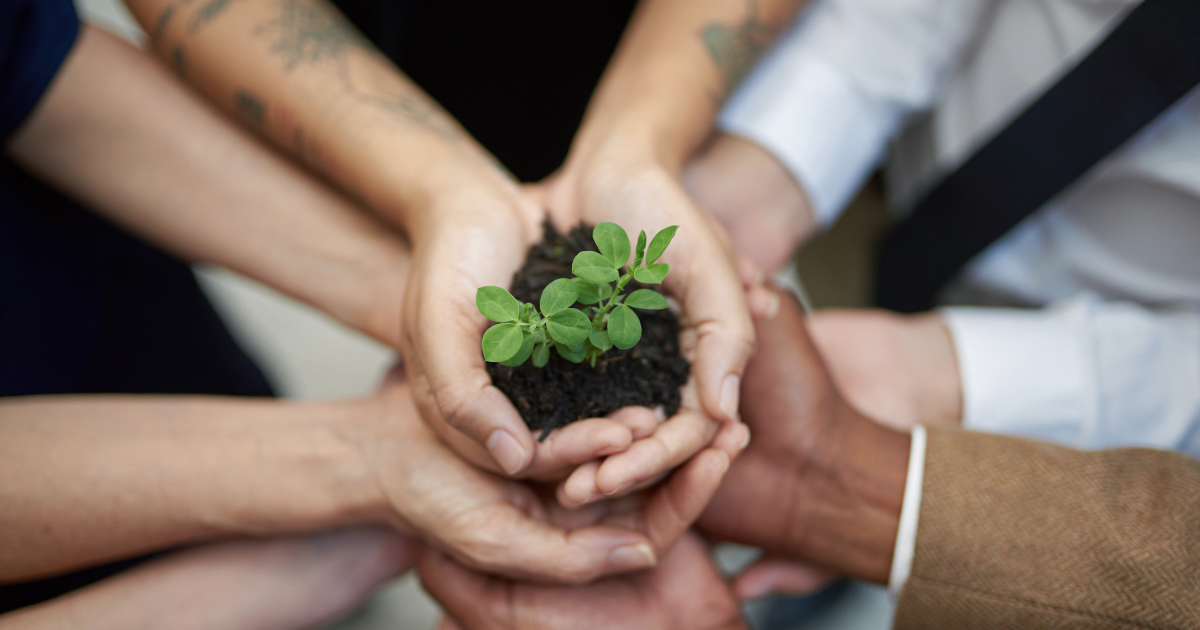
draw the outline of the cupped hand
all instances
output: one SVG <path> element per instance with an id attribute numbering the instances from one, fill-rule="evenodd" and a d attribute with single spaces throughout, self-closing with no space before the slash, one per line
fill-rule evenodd
<path id="1" fill-rule="evenodd" d="M 538 444 L 509 400 L 490 381 L 479 343 L 489 323 L 478 311 L 474 299 L 478 287 L 490 285 L 509 287 L 514 272 L 523 264 L 529 246 L 540 237 L 544 211 L 539 203 L 510 182 L 451 182 L 442 193 L 431 195 L 422 223 L 409 230 L 414 254 L 402 315 L 402 351 L 418 406 L 429 424 L 455 450 L 474 463 L 491 470 L 528 477 L 563 477 L 577 465 L 626 448 L 632 441 L 631 431 L 620 422 L 598 419 L 573 424 Z"/>
<path id="2" fill-rule="evenodd" d="M 433 551 L 423 552 L 419 567 L 423 585 L 445 608 L 449 616 L 438 630 L 527 630 L 567 628 L 586 630 L 593 628 L 643 628 L 649 630 L 670 630 L 741 629 L 746 627 L 741 619 L 737 600 L 714 566 L 705 545 L 692 533 L 682 539 L 654 570 L 601 581 L 582 587 L 549 586 L 517 583 L 476 573 Z"/>
<path id="3" fill-rule="evenodd" d="M 562 510 L 532 486 L 493 475 L 468 464 L 436 438 L 417 415 L 405 384 L 391 385 L 377 396 L 378 409 L 343 426 L 339 434 L 362 453 L 366 477 L 378 487 L 377 498 L 368 509 L 368 518 L 393 525 L 406 534 L 414 535 L 471 568 L 510 577 L 570 583 L 584 583 L 603 575 L 650 567 L 675 543 L 708 503 L 729 465 L 727 454 L 715 450 L 703 451 L 637 504 L 618 503 L 564 516 Z"/>
<path id="4" fill-rule="evenodd" d="M 777 317 L 757 321 L 760 348 L 747 369 L 741 410 L 756 438 L 734 464 L 726 480 L 698 522 L 697 528 L 714 539 L 762 547 L 774 562 L 747 578 L 782 584 L 803 581 L 804 576 L 777 560 L 807 564 L 803 572 L 819 569 L 883 583 L 887 580 L 907 469 L 908 437 L 875 423 L 848 404 L 836 388 L 808 331 L 804 314 L 794 296 L 781 294 L 781 307 Z"/>
<path id="5" fill-rule="evenodd" d="M 643 230 L 650 236 L 671 225 L 680 226 L 661 260 L 671 265 L 662 289 L 678 305 L 681 325 L 681 349 L 692 364 L 691 380 L 684 390 L 685 403 L 680 412 L 659 426 L 652 437 L 634 442 L 626 451 L 575 473 L 580 476 L 567 484 L 571 502 L 583 501 L 592 490 L 601 496 L 633 490 L 686 459 L 714 439 L 734 457 L 749 437 L 739 425 L 738 402 L 742 372 L 754 346 L 754 333 L 738 262 L 720 225 L 691 202 L 676 176 L 659 166 L 628 157 L 618 149 L 611 155 L 602 150 L 590 158 L 571 163 L 544 185 L 551 213 L 560 228 L 583 221 L 592 224 L 613 221 L 633 237 Z M 594 473 L 595 482 L 589 491 L 586 478 Z"/>

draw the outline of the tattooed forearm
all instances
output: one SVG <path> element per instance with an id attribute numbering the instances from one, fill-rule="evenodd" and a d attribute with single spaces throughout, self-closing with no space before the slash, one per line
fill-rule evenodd
<path id="1" fill-rule="evenodd" d="M 199 32 L 203 27 L 217 18 L 234 0 L 208 0 L 205 4 L 198 9 L 193 15 L 187 31 L 193 35 Z"/>
<path id="2" fill-rule="evenodd" d="M 175 5 L 168 5 L 160 14 L 151 33 L 151 39 L 155 42 L 161 41 L 167 27 L 174 16 L 176 9 Z"/>
<path id="3" fill-rule="evenodd" d="M 329 8 L 301 0 L 283 0 L 279 6 L 278 16 L 258 26 L 254 34 L 268 38 L 271 42 L 271 51 L 283 57 L 285 61 L 285 69 L 289 71 L 302 64 L 313 64 L 326 59 L 336 59 L 349 46 L 373 51 L 371 44 L 340 15 Z"/>
<path id="4" fill-rule="evenodd" d="M 701 32 L 702 39 L 713 61 L 723 78 L 726 96 L 728 95 L 747 74 L 761 54 L 766 50 L 777 35 L 776 29 L 760 21 L 756 0 L 748 0 L 747 18 L 740 24 L 709 24 Z"/>
<path id="5" fill-rule="evenodd" d="M 262 101 L 254 95 L 244 90 L 236 90 L 234 96 L 235 108 L 239 115 L 258 128 L 263 128 L 266 121 L 266 109 Z"/>

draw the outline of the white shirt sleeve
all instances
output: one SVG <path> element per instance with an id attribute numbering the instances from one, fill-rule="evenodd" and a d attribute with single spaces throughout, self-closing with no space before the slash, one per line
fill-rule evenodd
<path id="1" fill-rule="evenodd" d="M 941 310 L 952 333 L 962 381 L 965 428 L 1030 437 L 1083 449 L 1141 446 L 1174 450 L 1200 458 L 1200 310 L 1151 310 L 1128 302 L 1106 302 L 1086 292 L 1043 309 L 1031 310 L 961 307 L 945 308 Z"/>
<path id="2" fill-rule="evenodd" d="M 910 574 L 914 555 L 923 486 L 923 472 L 925 467 L 927 435 L 924 427 L 919 425 L 913 428 L 904 494 L 888 585 L 888 591 L 894 598 L 898 598 Z"/>
<path id="3" fill-rule="evenodd" d="M 758 143 L 776 156 L 805 188 L 819 224 L 829 226 L 883 158 L 888 143 L 911 113 L 930 107 L 973 33 L 989 0 L 816 0 L 760 63 L 731 98 L 718 120 L 719 128 Z"/>

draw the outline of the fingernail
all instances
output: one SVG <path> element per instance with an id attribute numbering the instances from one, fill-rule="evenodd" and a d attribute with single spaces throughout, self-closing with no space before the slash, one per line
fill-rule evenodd
<path id="1" fill-rule="evenodd" d="M 514 474 L 521 470 L 524 464 L 526 452 L 512 435 L 506 431 L 497 429 L 489 437 L 486 444 L 487 449 L 508 475 Z"/>
<path id="2" fill-rule="evenodd" d="M 718 451 L 718 453 L 722 459 L 722 464 L 721 475 L 724 476 L 728 471 L 731 465 L 731 461 L 729 455 L 723 451 Z"/>
<path id="3" fill-rule="evenodd" d="M 742 423 L 743 437 L 739 445 L 739 451 L 744 449 L 750 444 L 751 438 L 751 432 L 748 426 Z"/>
<path id="4" fill-rule="evenodd" d="M 738 409 L 740 382 L 740 378 L 736 375 L 731 374 L 724 378 L 721 390 L 719 406 L 729 419 L 739 420 Z"/>
<path id="5" fill-rule="evenodd" d="M 617 486 L 617 488 L 610 492 L 606 493 L 608 496 L 612 496 L 633 485 L 636 482 L 630 481 Z"/>
<path id="6" fill-rule="evenodd" d="M 656 556 L 649 545 L 643 543 L 635 545 L 620 547 L 610 552 L 608 559 L 610 568 L 621 571 L 649 568 L 657 564 Z"/>
<path id="7" fill-rule="evenodd" d="M 582 501 L 578 505 L 585 505 L 591 503 L 599 497 L 598 493 L 593 491 Z"/>

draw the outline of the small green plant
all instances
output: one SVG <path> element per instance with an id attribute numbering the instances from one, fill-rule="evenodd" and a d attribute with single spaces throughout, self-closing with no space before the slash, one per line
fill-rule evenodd
<path id="1" fill-rule="evenodd" d="M 613 347 L 627 349 L 636 345 L 642 334 L 641 322 L 632 308 L 659 310 L 669 306 L 661 293 L 642 288 L 627 294 L 622 293 L 632 278 L 646 284 L 660 284 L 669 273 L 669 264 L 657 262 L 673 238 L 679 226 L 670 226 L 657 233 L 648 244 L 645 231 L 639 233 L 632 264 L 627 266 L 631 252 L 629 237 L 619 225 L 605 222 L 595 226 L 592 236 L 600 252 L 582 251 L 573 259 L 572 268 L 575 278 L 561 278 L 552 282 L 543 290 L 538 308 L 531 303 L 522 304 L 505 289 L 497 286 L 485 286 L 478 289 L 475 302 L 482 315 L 497 323 L 485 332 L 481 343 L 485 360 L 515 367 L 531 358 L 536 367 L 544 367 L 548 361 L 551 345 L 564 358 L 577 364 L 588 359 L 594 368 L 598 358 Z M 584 311 L 572 308 L 577 302 L 585 306 Z"/>

